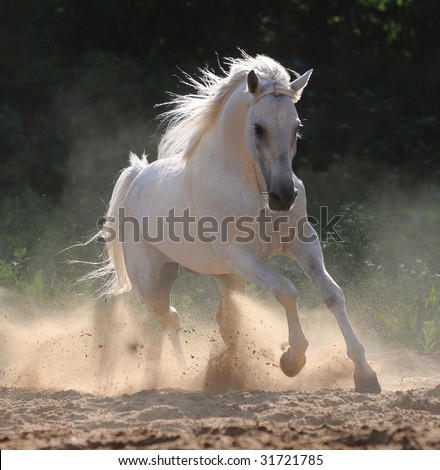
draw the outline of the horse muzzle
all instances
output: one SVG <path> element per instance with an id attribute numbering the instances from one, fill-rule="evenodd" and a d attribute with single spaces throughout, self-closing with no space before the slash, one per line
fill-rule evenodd
<path id="1" fill-rule="evenodd" d="M 293 205 L 297 196 L 298 191 L 294 186 L 288 189 L 281 189 L 274 191 L 270 190 L 268 194 L 268 200 L 269 208 L 274 211 L 289 211 Z"/>

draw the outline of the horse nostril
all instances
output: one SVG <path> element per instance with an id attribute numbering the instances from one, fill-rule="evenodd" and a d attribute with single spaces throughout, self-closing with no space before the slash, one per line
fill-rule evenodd
<path id="1" fill-rule="evenodd" d="M 281 203 L 281 197 L 276 193 L 271 191 L 270 193 L 269 191 L 269 197 L 273 202 L 277 203 Z"/>

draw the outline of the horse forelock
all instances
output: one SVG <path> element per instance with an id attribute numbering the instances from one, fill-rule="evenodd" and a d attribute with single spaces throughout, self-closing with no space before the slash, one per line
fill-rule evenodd
<path id="1" fill-rule="evenodd" d="M 258 99 L 270 93 L 288 95 L 294 98 L 294 92 L 289 88 L 290 78 L 289 72 L 278 62 L 264 55 L 259 55 L 252 57 L 243 52 L 241 58 L 229 58 L 224 61 L 229 67 L 228 71 L 223 70 L 224 76 L 218 76 L 208 69 L 200 69 L 201 76 L 198 80 L 186 74 L 184 83 L 194 88 L 196 93 L 185 95 L 174 95 L 173 99 L 167 104 L 173 106 L 171 110 L 167 111 L 160 116 L 162 120 L 167 126 L 166 130 L 159 144 L 159 159 L 181 155 L 182 164 L 189 159 L 193 154 L 203 136 L 214 124 L 227 99 L 253 69 L 261 81 L 261 88 L 255 98 Z"/>

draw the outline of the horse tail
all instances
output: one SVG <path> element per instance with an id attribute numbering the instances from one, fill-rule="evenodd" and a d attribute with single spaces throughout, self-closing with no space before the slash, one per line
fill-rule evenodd
<path id="1" fill-rule="evenodd" d="M 91 281 L 99 279 L 107 279 L 103 286 L 98 292 L 100 298 L 110 296 L 115 296 L 131 290 L 131 283 L 128 276 L 123 255 L 122 241 L 120 235 L 120 228 L 119 213 L 121 208 L 124 208 L 126 196 L 131 185 L 136 177 L 148 164 L 146 154 L 139 158 L 135 153 L 130 153 L 130 166 L 124 169 L 120 174 L 114 187 L 108 210 L 105 217 L 105 222 L 101 230 L 93 236 L 91 241 L 96 240 L 101 240 L 105 241 L 104 259 L 100 264 L 99 268 L 80 279 L 81 280 Z"/>

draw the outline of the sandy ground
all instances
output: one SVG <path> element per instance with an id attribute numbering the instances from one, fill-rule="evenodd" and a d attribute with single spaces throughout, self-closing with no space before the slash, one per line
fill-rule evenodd
<path id="1" fill-rule="evenodd" d="M 353 391 L 352 367 L 345 355 L 340 335 L 328 315 L 310 314 L 314 319 L 307 328 L 310 344 L 307 365 L 298 377 L 289 379 L 279 371 L 278 362 L 286 332 L 284 318 L 251 301 L 245 308 L 252 313 L 252 319 L 242 319 L 233 325 L 239 332 L 236 351 L 225 353 L 214 324 L 197 325 L 193 319 L 184 319 L 183 344 L 188 363 L 186 369 L 178 369 L 167 337 L 162 340 L 154 324 L 123 308 L 109 316 L 105 309 L 87 307 L 68 314 L 53 314 L 20 321 L 3 307 L 0 327 L 0 449 L 319 449 L 440 449 L 440 354 L 424 356 L 404 350 L 386 351 L 383 346 L 368 344 L 369 357 L 379 376 L 383 390 L 381 395 L 359 394 Z"/>

